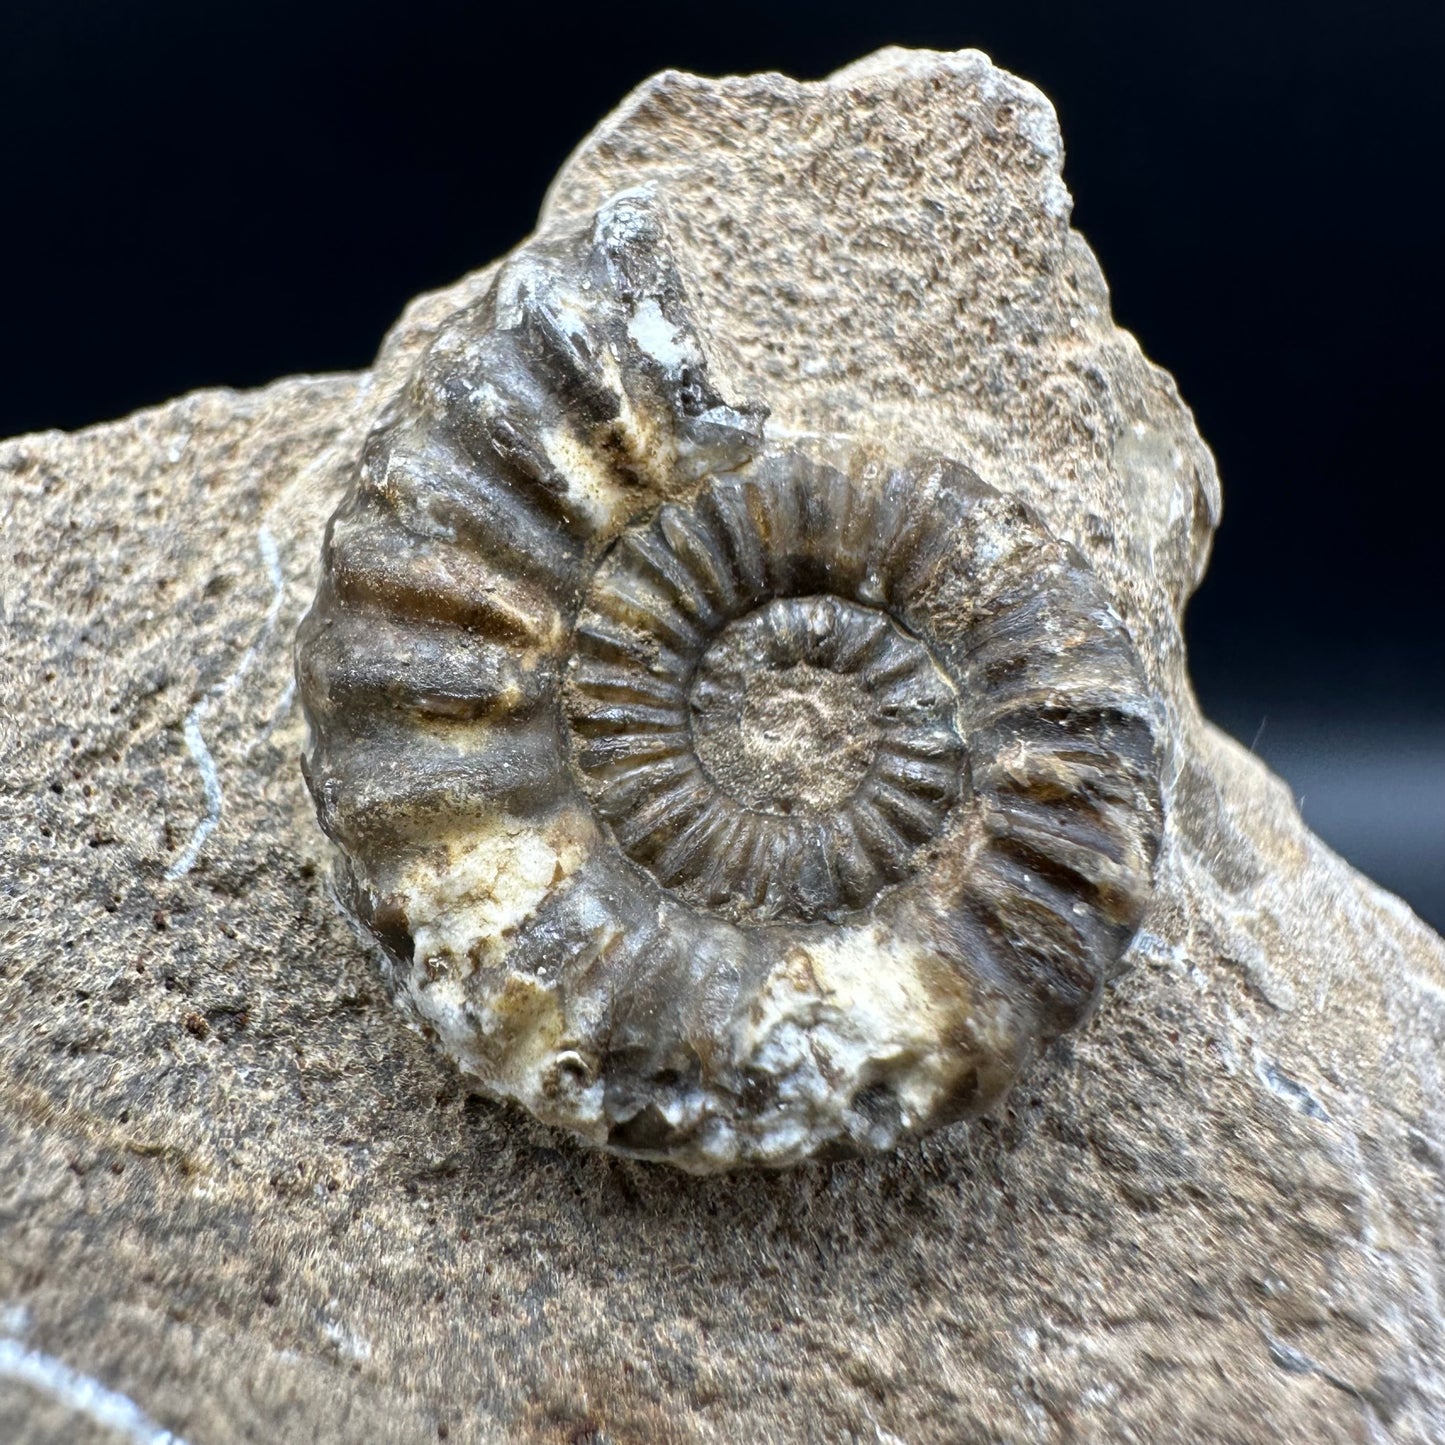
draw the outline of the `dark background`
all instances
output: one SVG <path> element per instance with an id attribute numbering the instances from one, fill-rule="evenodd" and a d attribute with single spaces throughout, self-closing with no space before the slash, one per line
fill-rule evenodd
<path id="1" fill-rule="evenodd" d="M 528 233 L 545 187 L 568 151 L 633 84 L 665 65 L 716 73 L 774 68 L 815 78 L 885 43 L 983 50 L 1051 95 L 1063 124 L 1076 217 L 1110 279 L 1117 317 L 1177 379 L 1220 463 L 1227 506 L 1210 573 L 1188 615 L 1194 675 L 1205 710 L 1287 776 L 1314 827 L 1338 849 L 1445 928 L 1445 513 L 1438 437 L 1441 425 L 1445 7 L 1440 4 L 1144 3 L 803 3 L 785 6 L 466 4 L 427 0 L 395 5 L 0 0 L 0 433 L 89 424 L 203 385 L 254 386 L 282 373 L 363 368 L 406 299 L 488 261 Z"/>

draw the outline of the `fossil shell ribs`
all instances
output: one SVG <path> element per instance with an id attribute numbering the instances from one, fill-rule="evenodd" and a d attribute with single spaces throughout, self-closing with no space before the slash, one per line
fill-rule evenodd
<path id="1" fill-rule="evenodd" d="M 1044 1042 L 1087 1017 L 1141 918 L 1162 823 L 1153 707 L 1132 644 L 1092 572 L 1025 506 L 944 458 L 834 462 L 765 439 L 762 406 L 726 404 L 713 385 L 656 199 L 638 191 L 614 197 L 582 235 L 520 251 L 479 304 L 448 322 L 421 363 L 402 403 L 367 443 L 353 487 L 327 529 L 321 587 L 298 640 L 298 672 L 312 734 L 305 768 L 323 826 L 339 845 L 354 908 L 387 949 L 398 999 L 479 1085 L 597 1143 L 701 1170 L 882 1148 L 995 1101 Z"/>

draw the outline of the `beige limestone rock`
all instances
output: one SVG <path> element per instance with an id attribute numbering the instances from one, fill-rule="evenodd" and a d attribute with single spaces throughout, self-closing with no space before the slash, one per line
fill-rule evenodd
<path id="1" fill-rule="evenodd" d="M 1024 493 L 1103 575 L 1135 637 L 1172 726 L 1168 825 L 1157 899 L 1122 979 L 1086 1032 L 1059 1045 L 998 1114 L 881 1161 L 701 1180 L 588 1152 L 513 1111 L 475 1099 L 386 1003 L 372 960 L 327 894 L 328 857 L 299 774 L 289 638 L 313 588 L 320 537 L 365 435 L 439 320 L 485 288 L 489 269 L 412 304 L 366 375 L 290 379 L 254 393 L 206 392 L 77 435 L 37 434 L 1 446 L 0 684 L 0 1436 L 24 1442 L 176 1437 L 201 1445 L 238 1441 L 1409 1441 L 1445 1438 L 1445 946 L 1404 907 L 1350 870 L 1305 829 L 1285 787 L 1200 718 L 1185 672 L 1179 615 L 1205 564 L 1219 501 L 1213 464 L 1172 384 L 1112 322 L 1098 265 L 1069 224 L 1056 119 L 1043 96 L 977 56 L 884 51 L 821 83 L 663 75 L 640 87 L 581 147 L 553 186 L 540 225 L 573 221 L 620 187 L 651 179 L 666 197 L 724 391 L 765 397 L 780 427 L 859 430 L 960 456 L 992 484 Z"/>

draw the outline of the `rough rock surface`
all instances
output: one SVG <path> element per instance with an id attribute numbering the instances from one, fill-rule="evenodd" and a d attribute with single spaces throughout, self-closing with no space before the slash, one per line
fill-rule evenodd
<path id="1" fill-rule="evenodd" d="M 1120 981 L 1087 1031 L 1054 1049 L 998 1115 L 876 1161 L 705 1180 L 589 1152 L 507 1108 L 478 1101 L 385 1003 L 372 960 L 327 894 L 328 861 L 298 771 L 289 638 L 313 591 L 319 538 L 365 434 L 440 319 L 481 292 L 489 270 L 412 306 L 365 376 L 290 379 L 249 395 L 209 391 L 77 436 L 35 435 L 0 447 L 5 644 L 0 683 L 0 1436 L 21 1441 L 148 1439 L 118 1398 L 194 1445 L 246 1440 L 490 1441 L 1421 1441 L 1445 1437 L 1445 946 L 1405 908 L 1351 871 L 1305 829 L 1283 785 L 1200 719 L 1186 677 L 1178 617 L 1205 563 L 1219 501 L 1212 463 L 1172 385 L 1112 323 L 1098 265 L 1069 226 L 1056 121 L 1043 97 L 978 56 L 882 53 L 820 84 L 662 75 L 641 88 L 582 145 L 551 192 L 541 225 L 573 221 L 622 185 L 653 179 L 667 195 L 726 390 L 766 394 L 778 422 L 800 429 L 847 423 L 960 457 L 994 485 L 1022 492 L 1098 569 L 1131 629 L 1172 724 L 1168 819 L 1157 898 Z"/>

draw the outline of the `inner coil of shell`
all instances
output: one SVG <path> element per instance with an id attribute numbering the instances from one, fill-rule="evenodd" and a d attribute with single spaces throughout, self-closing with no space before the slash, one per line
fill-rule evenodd
<path id="1" fill-rule="evenodd" d="M 728 404 L 714 387 L 655 195 L 639 190 L 615 196 L 580 234 L 518 253 L 482 301 L 443 327 L 401 400 L 368 441 L 355 482 L 327 529 L 320 591 L 298 637 L 298 675 L 311 734 L 304 770 L 358 915 L 385 947 L 398 1000 L 479 1086 L 597 1144 L 702 1170 L 877 1150 L 990 1105 L 1048 1040 L 1090 1015 L 1146 907 L 1162 819 L 1154 707 L 1128 634 L 1090 568 L 1026 506 L 944 457 L 887 458 L 769 441 L 761 404 Z"/>

